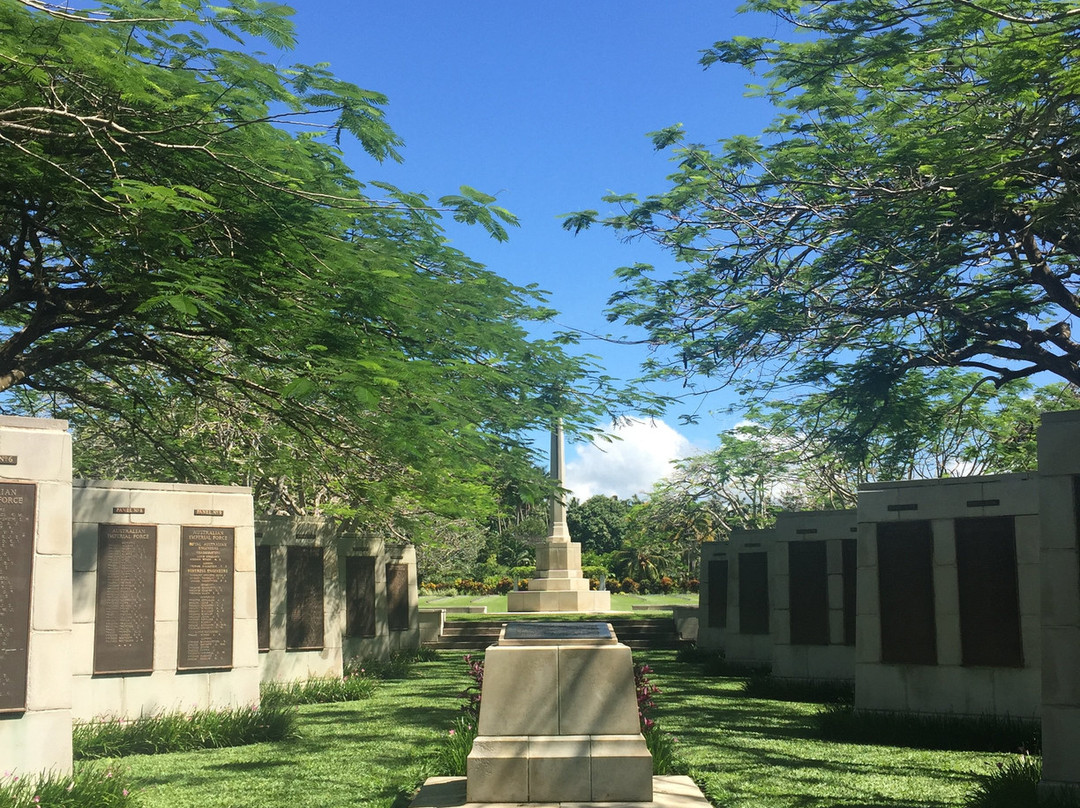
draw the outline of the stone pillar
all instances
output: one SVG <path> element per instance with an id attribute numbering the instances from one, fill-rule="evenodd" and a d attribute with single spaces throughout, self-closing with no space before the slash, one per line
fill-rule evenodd
<path id="1" fill-rule="evenodd" d="M 1040 789 L 1047 791 L 1068 791 L 1080 798 L 1080 547 L 1077 542 L 1080 531 L 1080 429 L 1080 411 L 1043 414 L 1038 438 L 1039 500 L 1041 528 L 1042 673 L 1043 768 Z"/>
<path id="2" fill-rule="evenodd" d="M 35 778 L 48 771 L 67 776 L 72 770 L 72 661 L 71 646 L 72 612 L 72 543 L 71 442 L 66 421 L 0 416 L 0 704 L 0 769 L 22 777 Z"/>
<path id="3" fill-rule="evenodd" d="M 550 475 L 557 486 L 550 503 L 550 531 L 546 540 L 536 548 L 536 574 L 529 584 L 528 591 L 508 592 L 508 612 L 602 612 L 610 610 L 610 593 L 606 591 L 590 591 L 588 579 L 583 578 L 581 566 L 581 544 L 572 541 L 566 522 L 565 494 L 562 489 L 565 472 L 563 428 L 560 420 L 553 428 L 551 440 Z"/>

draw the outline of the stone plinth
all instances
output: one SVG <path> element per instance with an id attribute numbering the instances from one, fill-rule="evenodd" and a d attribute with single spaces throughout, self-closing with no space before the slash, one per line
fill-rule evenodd
<path id="1" fill-rule="evenodd" d="M 654 776 L 652 790 L 653 796 L 650 802 L 621 802 L 619 808 L 710 808 L 710 804 L 693 781 L 688 776 Z M 432 777 L 426 781 L 412 803 L 411 808 L 502 808 L 501 804 L 469 802 L 466 792 L 466 777 Z M 553 803 L 552 807 L 565 805 L 569 808 L 583 808 L 582 803 Z M 511 808 L 511 804 L 506 804 L 506 808 Z"/>
<path id="2" fill-rule="evenodd" d="M 618 641 L 609 623 L 513 623 L 504 628 L 498 644 L 487 650 L 478 737 L 468 758 L 468 802 L 649 802 L 652 798 L 652 760 L 640 731 L 630 649 Z"/>
<path id="3" fill-rule="evenodd" d="M 1080 796 L 1080 525 L 1078 519 L 1080 500 L 1080 454 L 1076 451 L 1080 438 L 1080 412 L 1044 413 L 1038 439 L 1039 469 L 1039 509 L 1041 525 L 1041 626 L 1043 767 L 1040 788 L 1046 791 L 1061 791 Z"/>

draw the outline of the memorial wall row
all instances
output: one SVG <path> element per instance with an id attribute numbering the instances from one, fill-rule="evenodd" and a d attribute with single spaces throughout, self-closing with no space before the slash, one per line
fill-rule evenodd
<path id="1" fill-rule="evenodd" d="M 323 650 L 325 631 L 326 587 L 325 552 L 322 546 L 296 546 L 286 547 L 285 583 L 286 651 Z M 373 637 L 377 635 L 376 556 L 349 555 L 345 557 L 344 576 L 345 637 Z M 259 651 L 266 652 L 271 649 L 271 626 L 273 571 L 271 545 L 257 545 L 256 550 L 256 595 Z M 391 562 L 384 565 L 387 597 L 387 618 L 389 631 L 409 631 L 412 622 L 411 618 L 408 564 Z"/>

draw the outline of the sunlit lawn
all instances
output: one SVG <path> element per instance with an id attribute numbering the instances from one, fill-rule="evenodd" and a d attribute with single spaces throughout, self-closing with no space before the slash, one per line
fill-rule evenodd
<path id="1" fill-rule="evenodd" d="M 408 680 L 383 682 L 369 701 L 300 708 L 303 738 L 293 742 L 181 754 L 130 757 L 121 762 L 147 808 L 297 808 L 389 806 L 424 779 L 435 773 L 433 759 L 456 713 L 459 693 L 469 682 L 459 653 L 442 652 L 437 661 L 417 664 Z M 817 706 L 751 699 L 739 692 L 740 679 L 703 677 L 696 666 L 675 661 L 674 652 L 635 654 L 654 668 L 653 681 L 661 687 L 656 715 L 661 726 L 679 738 L 679 749 L 715 805 L 736 808 L 798 808 L 911 806 L 921 808 L 952 808 L 961 804 L 979 772 L 986 772 L 1005 755 L 917 750 L 822 742 L 814 739 L 809 719 Z"/>

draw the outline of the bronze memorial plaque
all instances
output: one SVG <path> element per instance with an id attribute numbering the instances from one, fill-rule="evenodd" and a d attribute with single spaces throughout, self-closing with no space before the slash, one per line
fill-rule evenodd
<path id="1" fill-rule="evenodd" d="M 739 610 L 739 634 L 769 634 L 770 626 L 767 553 L 763 552 L 739 553 L 738 562 L 739 588 L 738 596 Z"/>
<path id="2" fill-rule="evenodd" d="M 728 560 L 709 560 L 708 565 L 708 604 L 707 625 L 711 628 L 727 628 L 728 568 Z"/>
<path id="3" fill-rule="evenodd" d="M 584 622 L 514 622 L 506 624 L 505 638 L 509 640 L 610 640 L 615 639 L 609 624 L 605 622 L 582 621 Z"/>
<path id="4" fill-rule="evenodd" d="M 956 519 L 955 528 L 962 665 L 971 666 L 1020 667 L 1024 666 L 1015 531 L 1015 518 L 1011 516 L 991 516 Z"/>
<path id="5" fill-rule="evenodd" d="M 140 525 L 100 524 L 98 542 L 96 610 L 94 648 L 94 674 L 152 673 L 153 663 L 155 587 L 157 536 L 157 526 Z"/>
<path id="6" fill-rule="evenodd" d="M 367 637 L 376 635 L 375 584 L 375 556 L 346 556 L 346 637 Z"/>
<path id="7" fill-rule="evenodd" d="M 936 638 L 936 619 L 933 577 L 933 536 L 930 521 L 921 520 L 906 522 L 886 522 L 877 524 L 878 570 L 881 637 L 881 662 L 885 664 L 937 665 Z"/>
<path id="8" fill-rule="evenodd" d="M 210 669 L 232 668 L 233 641 L 234 532 L 233 528 L 203 526 L 194 527 L 184 526 L 181 530 L 178 648 L 177 670 Z"/>
<path id="9" fill-rule="evenodd" d="M 30 587 L 34 547 L 36 485 L 6 482 L 0 483 L 0 714 L 25 711 L 26 699 L 30 621 Z"/>
<path id="10" fill-rule="evenodd" d="M 788 543 L 789 565 L 789 614 L 790 644 L 795 645 L 828 645 L 830 638 L 828 591 L 827 550 L 825 541 L 815 540 Z"/>
<path id="11" fill-rule="evenodd" d="M 408 630 L 410 626 L 409 611 L 409 576 L 407 564 L 389 563 L 386 567 L 386 572 L 388 607 L 388 628 L 392 631 L 401 631 Z"/>
<path id="12" fill-rule="evenodd" d="M 287 551 L 286 599 L 287 603 L 286 642 L 287 650 L 321 650 L 324 646 L 324 563 L 322 547 L 290 546 Z"/>
<path id="13" fill-rule="evenodd" d="M 256 591 L 258 648 L 260 652 L 269 651 L 271 642 L 271 596 L 272 576 L 271 545 L 256 545 L 255 551 Z"/>

